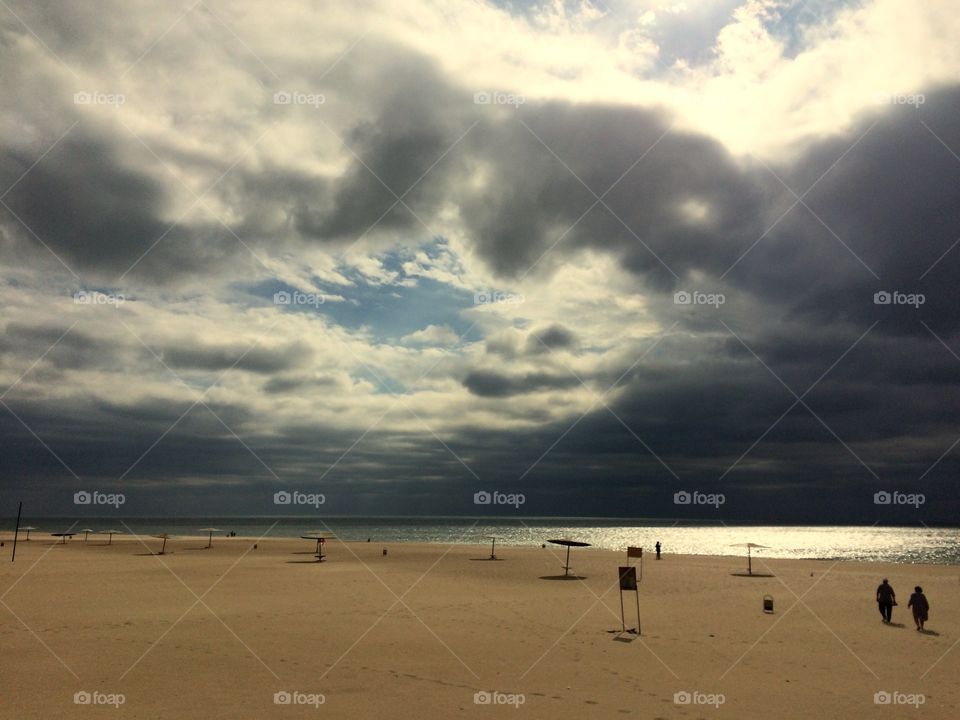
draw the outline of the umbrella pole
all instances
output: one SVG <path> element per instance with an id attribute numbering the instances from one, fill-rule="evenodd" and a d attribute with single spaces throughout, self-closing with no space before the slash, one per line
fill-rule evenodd
<path id="1" fill-rule="evenodd" d="M 569 561 L 570 551 L 570 547 L 568 544 L 567 549 L 565 568 L 565 577 L 568 576 L 569 572 Z"/>
<path id="2" fill-rule="evenodd" d="M 207 549 L 208 547 L 209 549 L 212 545 L 212 531 L 209 533 Z"/>
<path id="3" fill-rule="evenodd" d="M 751 554 L 751 550 L 748 546 L 748 575 L 752 575 L 752 567 Z"/>
<path id="4" fill-rule="evenodd" d="M 492 544 L 490 560 L 495 560 L 495 548 L 496 538 L 492 538 Z"/>
<path id="5" fill-rule="evenodd" d="M 18 511 L 13 547 L 11 561 L 15 561 L 16 549 L 22 510 L 22 502 L 21 500 L 18 507 Z"/>

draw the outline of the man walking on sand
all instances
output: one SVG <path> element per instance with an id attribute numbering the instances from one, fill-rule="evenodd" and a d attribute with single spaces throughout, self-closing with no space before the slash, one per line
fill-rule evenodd
<path id="1" fill-rule="evenodd" d="M 884 578 L 878 587 L 876 593 L 876 597 L 883 622 L 890 623 L 892 616 L 892 607 L 896 604 L 895 593 L 887 578 Z"/>

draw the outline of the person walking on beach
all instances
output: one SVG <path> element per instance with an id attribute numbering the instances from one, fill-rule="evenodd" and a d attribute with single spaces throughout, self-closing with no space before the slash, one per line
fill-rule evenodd
<path id="1" fill-rule="evenodd" d="M 914 592 L 909 599 L 908 607 L 912 608 L 913 616 L 918 631 L 923 631 L 924 625 L 928 618 L 929 604 L 923 592 L 922 587 L 916 586 Z"/>
<path id="2" fill-rule="evenodd" d="M 655 545 L 656 557 L 657 560 L 659 560 L 661 556 L 661 544 L 658 540 Z"/>
<path id="3" fill-rule="evenodd" d="M 883 622 L 890 623 L 892 616 L 892 607 L 896 604 L 895 593 L 887 578 L 884 578 L 878 587 L 876 593 L 876 597 Z"/>

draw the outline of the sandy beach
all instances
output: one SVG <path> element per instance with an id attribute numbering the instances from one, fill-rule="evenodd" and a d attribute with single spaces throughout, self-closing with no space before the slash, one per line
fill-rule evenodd
<path id="1" fill-rule="evenodd" d="M 19 544 L 15 563 L 9 562 L 9 535 L 3 548 L 0 689 L 5 718 L 261 718 L 306 717 L 449 718 L 453 717 L 836 718 L 957 717 L 960 694 L 954 679 L 960 658 L 960 605 L 956 567 L 755 559 L 753 569 L 776 577 L 741 577 L 746 559 L 699 556 L 645 556 L 640 591 L 641 635 L 621 634 L 616 567 L 626 564 L 625 553 L 574 548 L 570 562 L 581 579 L 562 580 L 562 548 L 497 547 L 498 561 L 489 561 L 490 546 L 391 544 L 385 557 L 380 543 L 328 543 L 324 563 L 315 562 L 310 540 L 268 539 L 220 538 L 170 538 L 165 556 L 153 556 L 161 541 L 118 536 L 109 547 L 101 535 L 57 545 L 48 535 L 38 534 Z M 906 603 L 915 584 L 922 584 L 932 607 L 927 633 L 916 632 Z M 892 626 L 883 625 L 873 598 L 874 588 L 885 575 L 898 593 Z M 634 593 L 623 593 L 628 626 L 636 624 Z M 774 597 L 774 614 L 763 613 L 763 595 Z"/>

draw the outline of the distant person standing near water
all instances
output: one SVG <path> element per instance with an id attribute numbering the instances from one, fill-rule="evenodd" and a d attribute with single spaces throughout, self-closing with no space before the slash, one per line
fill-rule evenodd
<path id="1" fill-rule="evenodd" d="M 661 544 L 658 540 L 655 545 L 656 557 L 658 561 L 661 557 Z"/>
<path id="2" fill-rule="evenodd" d="M 876 597 L 881 615 L 884 623 L 890 623 L 892 616 L 892 607 L 896 604 L 895 593 L 887 578 L 884 578 L 878 587 L 876 593 Z"/>
<path id="3" fill-rule="evenodd" d="M 914 620 L 918 631 L 924 630 L 924 623 L 928 620 L 929 604 L 923 592 L 922 587 L 916 585 L 915 592 L 911 595 L 908 606 L 912 608 Z"/>

